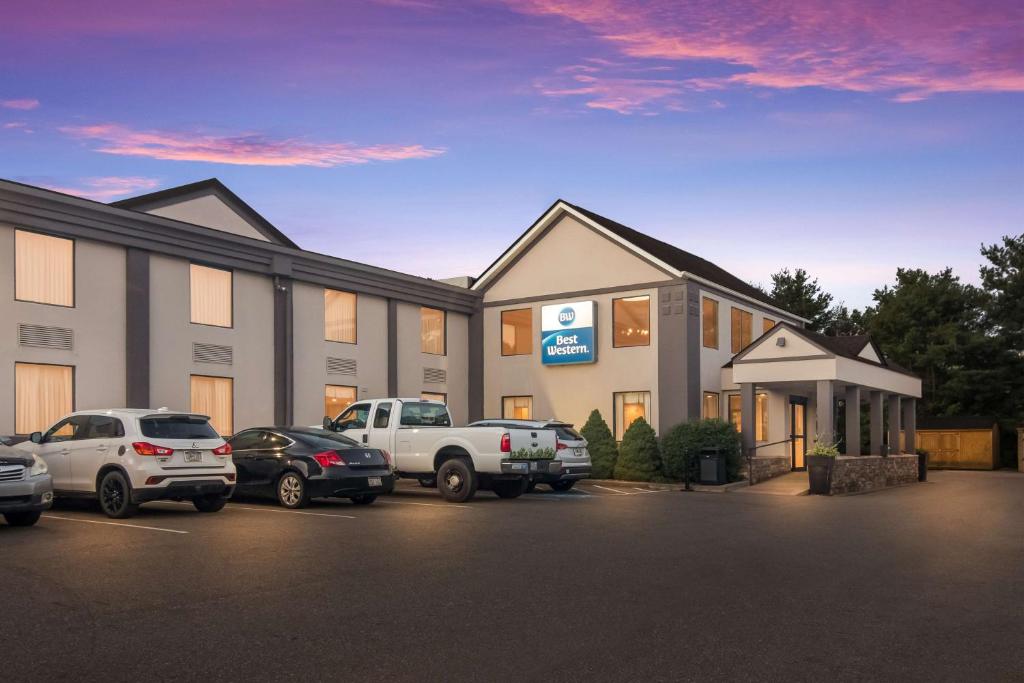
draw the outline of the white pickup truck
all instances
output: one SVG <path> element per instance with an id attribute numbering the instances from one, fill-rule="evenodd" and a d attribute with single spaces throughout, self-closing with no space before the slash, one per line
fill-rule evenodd
<path id="1" fill-rule="evenodd" d="M 499 427 L 453 427 L 450 414 L 444 402 L 410 398 L 382 398 L 355 402 L 335 418 L 325 417 L 322 426 L 374 448 L 386 450 L 393 456 L 393 464 L 399 476 L 418 479 L 425 486 L 436 486 L 448 502 L 463 502 L 472 498 L 477 490 L 491 490 L 501 498 L 516 498 L 526 491 L 531 475 L 561 471 L 561 463 L 555 459 L 557 444 L 554 430 Z"/>

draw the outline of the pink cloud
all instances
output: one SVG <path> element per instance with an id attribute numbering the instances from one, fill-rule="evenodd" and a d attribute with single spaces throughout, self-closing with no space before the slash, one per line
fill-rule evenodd
<path id="1" fill-rule="evenodd" d="M 133 176 L 125 177 L 107 176 L 86 178 L 77 186 L 61 186 L 50 184 L 40 183 L 40 186 L 56 191 L 99 201 L 109 201 L 127 195 L 155 189 L 159 183 L 157 179 Z"/>
<path id="2" fill-rule="evenodd" d="M 147 157 L 157 159 L 262 166 L 302 166 L 325 167 L 366 163 L 374 161 L 391 161 L 434 157 L 444 153 L 445 149 L 425 147 L 421 145 L 376 145 L 362 146 L 351 143 L 321 143 L 292 138 L 286 139 L 275 139 L 256 133 L 227 136 L 193 132 L 138 130 L 119 124 L 107 124 L 61 127 L 59 131 L 76 138 L 100 141 L 96 151 L 117 155 Z"/>
<path id="3" fill-rule="evenodd" d="M 0 101 L 0 107 L 19 110 L 31 110 L 40 106 L 39 100 L 26 98 L 24 99 L 12 99 Z"/>
<path id="4" fill-rule="evenodd" d="M 8 130 L 18 130 L 25 133 L 33 133 L 34 131 L 30 128 L 29 128 L 27 123 L 20 121 L 5 122 L 1 127 Z"/>
<path id="5" fill-rule="evenodd" d="M 887 94 L 896 101 L 913 101 L 948 92 L 1024 92 L 1024 4 L 1017 2 L 969 2 L 953 0 L 923 0 L 895 3 L 884 0 L 838 3 L 831 0 L 804 0 L 800 2 L 721 0 L 506 0 L 513 8 L 529 14 L 557 16 L 581 25 L 624 55 L 639 60 L 715 60 L 742 69 L 742 73 L 702 80 L 703 88 L 738 86 L 784 89 L 812 86 L 840 90 Z M 698 81 L 682 82 L 683 90 L 696 87 Z"/>

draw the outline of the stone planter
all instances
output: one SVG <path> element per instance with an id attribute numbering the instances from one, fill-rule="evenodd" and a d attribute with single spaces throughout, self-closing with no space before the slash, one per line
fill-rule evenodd
<path id="1" fill-rule="evenodd" d="M 807 467 L 809 479 L 809 493 L 813 495 L 831 495 L 831 486 L 832 472 L 835 461 L 835 457 L 831 456 L 823 456 L 809 455 L 807 458 Z"/>

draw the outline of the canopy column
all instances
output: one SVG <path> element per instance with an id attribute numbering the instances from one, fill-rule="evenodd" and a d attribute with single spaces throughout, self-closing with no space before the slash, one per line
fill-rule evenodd
<path id="1" fill-rule="evenodd" d="M 743 452 L 743 456 L 753 456 L 756 442 L 755 423 L 755 385 L 752 383 L 740 383 L 741 409 L 741 433 Z"/>
<path id="2" fill-rule="evenodd" d="M 900 453 L 901 412 L 901 402 L 899 394 L 890 394 L 888 397 L 888 425 L 889 429 L 888 450 L 890 454 Z"/>
<path id="3" fill-rule="evenodd" d="M 881 455 L 884 438 L 883 399 L 883 393 L 880 391 L 871 391 L 869 395 L 870 413 L 869 412 L 870 424 L 870 455 Z"/>
<path id="4" fill-rule="evenodd" d="M 845 456 L 861 456 L 860 425 L 860 387 L 855 385 L 847 385 L 845 393 Z"/>
<path id="5" fill-rule="evenodd" d="M 905 453 L 916 453 L 916 399 L 912 398 L 906 398 L 902 401 L 903 411 L 902 416 L 905 447 Z"/>
<path id="6" fill-rule="evenodd" d="M 817 380 L 816 385 L 816 405 L 817 427 L 816 441 L 824 441 L 830 444 L 835 444 L 836 438 L 834 424 L 834 382 L 830 380 Z"/>

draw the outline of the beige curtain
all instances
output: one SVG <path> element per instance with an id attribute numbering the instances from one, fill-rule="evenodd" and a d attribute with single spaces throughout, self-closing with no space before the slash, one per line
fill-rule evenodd
<path id="1" fill-rule="evenodd" d="M 29 434 L 35 431 L 44 431 L 73 410 L 73 371 L 71 366 L 42 365 L 38 364 L 15 363 L 15 398 L 16 406 L 15 433 L 20 434 Z"/>
<path id="2" fill-rule="evenodd" d="M 437 355 L 445 355 L 445 332 L 444 328 L 445 318 L 444 311 L 425 307 L 421 307 L 421 352 Z"/>
<path id="3" fill-rule="evenodd" d="M 526 396 L 518 397 L 505 397 L 503 403 L 503 417 L 507 419 L 532 419 L 532 397 Z"/>
<path id="4" fill-rule="evenodd" d="M 191 412 L 209 416 L 211 424 L 220 435 L 225 436 L 233 434 L 233 380 L 229 378 L 191 375 Z"/>
<path id="5" fill-rule="evenodd" d="M 624 392 L 615 394 L 616 424 L 616 439 L 621 440 L 628 427 L 638 418 L 642 417 L 650 422 L 650 392 Z"/>
<path id="6" fill-rule="evenodd" d="M 613 346 L 618 347 L 645 346 L 650 345 L 650 296 L 639 296 L 613 300 Z"/>
<path id="7" fill-rule="evenodd" d="M 757 393 L 756 398 L 755 429 L 755 435 L 756 441 L 768 441 L 768 395 L 763 393 Z"/>
<path id="8" fill-rule="evenodd" d="M 334 419 L 349 406 L 357 400 L 356 387 L 336 385 L 325 385 L 325 399 L 324 416 Z"/>
<path id="9" fill-rule="evenodd" d="M 501 312 L 502 336 L 502 355 L 508 356 L 513 355 L 528 355 L 532 353 L 532 309 L 515 309 Z"/>
<path id="10" fill-rule="evenodd" d="M 703 396 L 703 415 L 704 419 L 718 419 L 720 416 L 719 394 L 706 391 Z"/>
<path id="11" fill-rule="evenodd" d="M 356 343 L 356 310 L 357 298 L 356 294 L 329 289 L 325 289 L 325 340 L 349 343 Z"/>
<path id="12" fill-rule="evenodd" d="M 54 237 L 20 230 L 15 230 L 15 243 L 16 299 L 26 301 L 66 306 L 74 306 L 74 244 L 72 240 Z"/>
<path id="13" fill-rule="evenodd" d="M 190 263 L 191 322 L 195 323 L 225 327 L 232 327 L 232 272 Z"/>
<path id="14" fill-rule="evenodd" d="M 710 348 L 717 349 L 719 344 L 718 337 L 718 316 L 719 310 L 717 301 L 706 297 L 702 301 L 702 322 L 703 344 L 704 348 Z"/>

